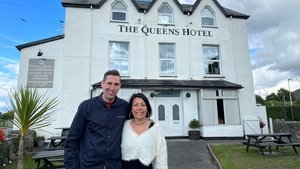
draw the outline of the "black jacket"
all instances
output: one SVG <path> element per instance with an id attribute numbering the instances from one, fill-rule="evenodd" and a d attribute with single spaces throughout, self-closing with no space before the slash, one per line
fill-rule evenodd
<path id="1" fill-rule="evenodd" d="M 124 122 L 128 117 L 128 102 L 117 97 L 110 108 L 108 109 L 100 94 L 100 96 L 89 99 L 81 103 L 71 125 L 65 145 L 65 152 L 64 156 L 65 160 L 65 169 L 101 169 L 105 167 L 108 169 L 121 169 L 121 147 L 120 149 L 122 131 Z"/>

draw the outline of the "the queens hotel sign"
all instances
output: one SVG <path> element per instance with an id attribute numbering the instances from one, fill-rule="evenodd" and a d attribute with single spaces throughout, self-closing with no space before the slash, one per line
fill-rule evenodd
<path id="1" fill-rule="evenodd" d="M 187 28 L 177 29 L 179 28 L 169 28 L 153 27 L 149 27 L 146 25 L 141 27 L 135 26 L 118 25 L 119 31 L 119 32 L 128 33 L 140 33 L 140 32 L 147 36 L 154 35 L 176 35 L 191 36 L 208 37 L 212 37 L 212 35 L 211 31 L 205 30 L 198 30 Z"/>

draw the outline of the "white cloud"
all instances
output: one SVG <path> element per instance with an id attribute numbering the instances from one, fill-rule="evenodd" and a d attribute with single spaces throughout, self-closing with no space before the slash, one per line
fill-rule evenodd
<path id="1" fill-rule="evenodd" d="M 18 44 L 25 43 L 17 39 L 15 39 L 11 37 L 5 36 L 7 35 L 0 34 L 0 38 L 5 40 L 8 41 L 13 42 L 14 44 Z"/>
<path id="2" fill-rule="evenodd" d="M 0 55 L 0 63 L 15 63 L 15 64 L 20 62 L 18 61 L 13 59 L 9 59 L 9 57 L 1 57 Z"/>
<path id="3" fill-rule="evenodd" d="M 17 86 L 17 79 L 19 66 L 18 61 L 11 59 L 6 58 L 8 57 L 0 57 L 0 67 L 1 65 L 0 72 L 0 112 L 6 112 L 8 107 L 8 93 L 9 91 Z"/>
<path id="4" fill-rule="evenodd" d="M 9 64 L 4 67 L 7 68 L 7 70 L 8 70 L 14 74 L 17 75 L 19 71 L 19 64 Z"/>
<path id="5" fill-rule="evenodd" d="M 15 88 L 17 84 L 17 80 L 15 79 L 10 78 L 5 76 L 1 71 L 0 74 L 0 112 L 6 112 L 8 107 L 9 100 L 8 99 L 8 94 L 11 89 Z"/>

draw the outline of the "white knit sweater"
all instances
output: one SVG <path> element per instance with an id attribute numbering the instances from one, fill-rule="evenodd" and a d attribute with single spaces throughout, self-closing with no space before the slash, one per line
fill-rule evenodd
<path id="1" fill-rule="evenodd" d="M 122 150 L 122 159 L 126 161 L 134 160 L 139 159 L 141 163 L 147 166 L 152 163 L 154 169 L 168 169 L 167 156 L 167 150 L 166 141 L 157 122 L 150 128 L 146 131 L 139 135 L 134 131 L 130 124 L 130 120 L 127 120 L 124 125 L 122 137 L 122 142 L 121 146 Z"/>

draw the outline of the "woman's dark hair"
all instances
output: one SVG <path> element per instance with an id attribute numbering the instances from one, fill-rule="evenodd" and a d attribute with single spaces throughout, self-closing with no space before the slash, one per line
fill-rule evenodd
<path id="1" fill-rule="evenodd" d="M 149 118 L 152 114 L 152 109 L 148 99 L 143 93 L 136 93 L 132 95 L 129 101 L 129 107 L 128 105 L 129 111 L 130 112 L 132 112 L 131 111 L 132 105 L 133 104 L 133 100 L 136 98 L 141 98 L 145 103 L 148 111 L 146 115 L 146 118 Z M 131 119 L 134 117 L 131 114 L 131 113 L 130 114 L 129 117 Z"/>

